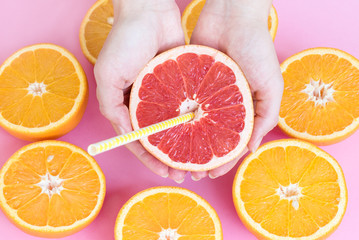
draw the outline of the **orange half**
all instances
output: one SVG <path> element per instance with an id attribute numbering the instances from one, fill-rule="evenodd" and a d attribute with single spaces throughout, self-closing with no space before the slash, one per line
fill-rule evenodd
<path id="1" fill-rule="evenodd" d="M 223 238 L 221 224 L 216 212 L 207 201 L 195 193 L 183 188 L 173 187 L 156 187 L 142 191 L 134 196 L 123 206 L 118 215 L 115 227 L 115 240 L 136 240 L 140 239 L 153 240 L 170 240 L 174 239 L 179 240 L 220 240 Z"/>
<path id="2" fill-rule="evenodd" d="M 10 158 L 4 165 L 0 171 L 0 205 L 6 216 L 17 226 L 24 231 L 35 236 L 46 237 L 64 237 L 80 230 L 90 224 L 98 214 L 102 206 L 105 194 L 105 178 L 100 168 L 94 159 L 83 150 L 76 146 L 65 142 L 49 140 L 30 144 L 22 148 L 15 153 Z"/>
<path id="3" fill-rule="evenodd" d="M 185 43 L 188 44 L 190 43 L 190 39 L 192 34 L 194 30 L 201 12 L 204 6 L 206 1 L 204 0 L 193 0 L 193 1 L 189 3 L 183 12 L 181 21 L 185 37 Z M 278 17 L 275 8 L 272 6 L 269 13 L 268 20 L 268 28 L 273 40 L 275 39 L 277 29 L 278 25 Z"/>
<path id="4" fill-rule="evenodd" d="M 302 139 L 321 145 L 326 145 L 338 142 L 350 136 L 359 126 L 359 60 L 347 53 L 338 49 L 328 48 L 313 48 L 301 52 L 292 56 L 283 62 L 281 66 L 284 82 L 284 89 L 279 118 L 279 125 L 282 130 L 291 136 Z"/>
<path id="5" fill-rule="evenodd" d="M 95 64 L 97 58 L 112 27 L 114 20 L 113 4 L 111 0 L 99 0 L 89 9 L 81 24 L 79 36 L 81 48 L 84 54 L 89 61 L 93 64 Z"/>
<path id="6" fill-rule="evenodd" d="M 16 137 L 26 140 L 34 141 L 60 137 L 75 128 L 80 121 L 85 111 L 88 97 L 88 87 L 85 74 L 81 66 L 74 56 L 67 50 L 59 46 L 51 44 L 38 44 L 23 48 L 15 53 L 4 62 L 0 68 L 0 126 Z"/>
<path id="7" fill-rule="evenodd" d="M 256 152 L 251 154 L 243 161 L 236 174 L 233 186 L 233 200 L 239 216 L 246 227 L 259 239 L 295 240 L 296 239 L 307 240 L 324 239 L 332 233 L 339 225 L 344 215 L 348 201 L 346 185 L 343 173 L 337 161 L 327 153 L 314 145 L 300 140 L 277 140 L 262 145 Z"/>

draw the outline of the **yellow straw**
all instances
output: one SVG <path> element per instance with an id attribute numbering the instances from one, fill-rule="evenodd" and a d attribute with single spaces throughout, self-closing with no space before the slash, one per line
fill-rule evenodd
<path id="1" fill-rule="evenodd" d="M 139 129 L 135 131 L 128 133 L 115 137 L 96 143 L 89 145 L 88 149 L 88 153 L 92 156 L 99 154 L 112 149 L 126 144 L 135 141 L 139 139 L 162 131 L 175 126 L 189 121 L 193 119 L 195 114 L 192 112 L 186 114 L 151 125 L 144 128 Z"/>

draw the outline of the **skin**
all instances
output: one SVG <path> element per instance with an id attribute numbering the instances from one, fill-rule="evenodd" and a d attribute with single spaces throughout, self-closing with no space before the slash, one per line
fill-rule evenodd
<path id="1" fill-rule="evenodd" d="M 192 180 L 198 180 L 205 177 L 215 178 L 223 175 L 233 168 L 247 150 L 256 151 L 263 137 L 277 124 L 281 99 L 283 90 L 283 81 L 279 65 L 271 37 L 268 31 L 267 19 L 272 0 L 207 0 L 192 36 L 191 43 L 205 45 L 218 49 L 233 58 L 240 66 L 246 76 L 252 90 L 255 106 L 255 113 L 254 130 L 246 151 L 236 159 L 218 168 L 204 172 L 191 172 Z M 180 12 L 174 0 L 113 0 L 115 12 L 115 19 L 113 27 L 97 60 L 94 70 L 97 86 L 97 96 L 102 114 L 110 121 L 117 133 L 121 134 L 132 131 L 127 104 L 129 88 L 147 62 L 151 60 L 158 53 L 180 45 L 184 45 L 184 37 L 180 21 Z M 187 172 L 171 168 L 159 161 L 143 148 L 140 143 L 137 141 L 126 145 L 129 150 L 147 167 L 155 173 L 163 177 L 168 177 L 179 183 L 183 182 Z"/>

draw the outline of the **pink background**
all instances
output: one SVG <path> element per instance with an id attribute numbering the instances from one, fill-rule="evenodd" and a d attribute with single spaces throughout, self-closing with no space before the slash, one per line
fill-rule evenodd
<path id="1" fill-rule="evenodd" d="M 93 74 L 93 67 L 86 59 L 81 51 L 78 36 L 80 25 L 83 17 L 95 0 L 63 0 L 59 1 L 37 0 L 13 0 L 2 1 L 0 9 L 0 64 L 16 50 L 28 45 L 43 42 L 58 44 L 70 50 L 78 59 L 82 65 L 87 75 L 90 89 L 89 103 L 83 119 L 76 129 L 60 139 L 77 145 L 86 149 L 88 144 L 114 136 L 114 132 L 108 121 L 101 116 L 95 94 L 95 82 Z M 359 1 L 355 0 L 340 1 L 336 0 L 298 0 L 284 1 L 274 0 L 274 5 L 277 9 L 279 20 L 279 25 L 275 44 L 280 62 L 293 54 L 310 47 L 334 47 L 347 51 L 359 59 Z M 114 239 L 113 230 L 117 214 L 121 207 L 132 195 L 146 188 L 162 185 L 179 186 L 172 181 L 156 176 L 144 167 L 125 147 L 117 149 L 96 157 L 106 177 L 107 183 L 107 195 L 101 212 L 96 220 L 85 229 L 64 239 L 77 240 Z M 359 162 L 359 131 L 340 143 L 322 148 L 328 152 L 338 160 L 344 171 L 349 193 L 349 201 L 347 211 L 340 227 L 329 239 L 359 239 L 358 223 L 359 209 L 359 176 L 358 172 Z M 256 239 L 251 233 L 246 230 L 237 216 L 232 201 L 232 183 L 237 166 L 225 176 L 215 180 L 205 179 L 199 182 L 193 182 L 188 175 L 185 181 L 180 186 L 192 190 L 205 198 L 217 211 L 222 223 L 225 240 L 234 239 Z M 17 139 L 0 128 L 0 167 L 17 149 L 29 143 L 24 141 Z M 31 240 L 40 238 L 33 237 L 24 233 L 11 224 L 0 211 L 0 239 L 4 240 L 13 239 Z M 265 137 L 265 141 L 288 137 L 277 128 Z M 182 12 L 189 0 L 177 0 Z"/>

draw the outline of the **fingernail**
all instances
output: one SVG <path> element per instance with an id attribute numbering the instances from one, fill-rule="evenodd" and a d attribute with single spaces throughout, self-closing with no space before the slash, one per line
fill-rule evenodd
<path id="1" fill-rule="evenodd" d="M 184 178 L 179 180 L 173 180 L 177 183 L 180 184 L 184 182 Z"/>
<path id="2" fill-rule="evenodd" d="M 210 172 L 208 175 L 210 179 L 215 179 L 219 176 L 213 176 Z"/>
<path id="3" fill-rule="evenodd" d="M 252 152 L 255 152 L 258 148 L 260 144 L 262 139 L 258 139 L 260 140 L 257 140 L 257 143 L 256 141 L 252 150 Z"/>
<path id="4" fill-rule="evenodd" d="M 161 177 L 166 178 L 170 175 L 169 174 L 168 172 L 163 175 L 160 175 Z"/>
<path id="5" fill-rule="evenodd" d="M 199 181 L 200 179 L 201 178 L 197 178 L 192 175 L 191 174 L 191 179 L 194 181 Z"/>

